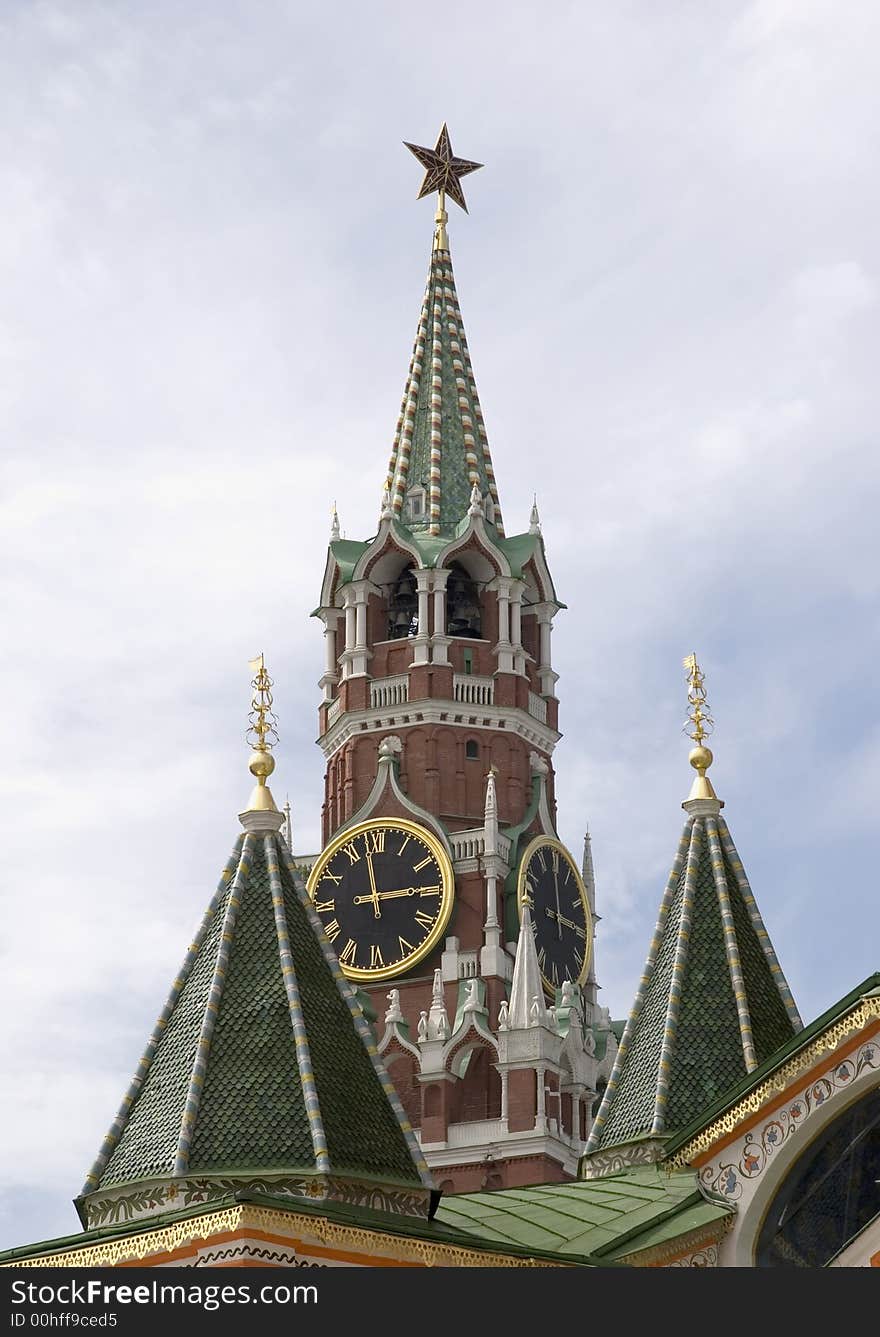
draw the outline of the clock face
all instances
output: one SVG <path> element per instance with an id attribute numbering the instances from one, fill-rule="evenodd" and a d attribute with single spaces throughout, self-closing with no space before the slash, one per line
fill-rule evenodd
<path id="1" fill-rule="evenodd" d="M 425 828 L 403 819 L 376 819 L 348 828 L 330 843 L 313 866 L 306 886 L 318 915 L 348 979 L 365 982 L 389 979 L 409 969 L 433 949 L 444 932 L 452 908 L 454 881 L 451 862 L 440 840 Z"/>
<path id="2" fill-rule="evenodd" d="M 552 996 L 566 979 L 578 985 L 586 979 L 591 958 L 593 935 L 592 919 L 585 887 L 572 857 L 559 841 L 540 835 L 532 840 L 524 852 L 520 866 L 517 891 L 520 916 L 526 895 L 531 900 L 539 967 L 546 992 Z"/>

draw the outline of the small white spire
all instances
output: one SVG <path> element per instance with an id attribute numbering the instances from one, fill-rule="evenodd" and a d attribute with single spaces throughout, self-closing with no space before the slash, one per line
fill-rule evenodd
<path id="1" fill-rule="evenodd" d="M 332 505 L 331 520 L 331 529 L 330 538 L 331 542 L 339 540 L 340 536 L 340 525 L 335 500 Z"/>
<path id="2" fill-rule="evenodd" d="M 446 1039 L 449 1034 L 449 1019 L 446 1011 L 442 976 L 442 972 L 439 968 L 434 971 L 432 990 L 432 1000 L 427 1019 L 427 1039 Z"/>
<path id="3" fill-rule="evenodd" d="M 282 829 L 282 834 L 290 854 L 293 855 L 293 840 L 291 807 L 289 797 L 287 795 L 283 810 L 284 816 L 284 826 Z"/>
<path id="4" fill-rule="evenodd" d="M 493 855 L 497 853 L 498 820 L 497 809 L 497 797 L 495 777 L 496 769 L 493 764 L 490 769 L 486 778 L 486 783 L 484 817 L 484 851 L 486 855 Z"/>
<path id="5" fill-rule="evenodd" d="M 523 908 L 511 986 L 508 1016 L 509 1029 L 525 1029 L 532 1025 L 532 1006 L 535 999 L 544 996 L 537 956 L 530 904 L 526 901 Z"/>
<path id="6" fill-rule="evenodd" d="M 482 496 L 478 483 L 474 482 L 472 489 L 468 515 L 484 517 L 484 508 Z"/>
<path id="7" fill-rule="evenodd" d="M 390 488 L 387 485 L 383 490 L 380 514 L 380 520 L 393 519 L 394 515 Z"/>
<path id="8" fill-rule="evenodd" d="M 541 535 L 541 527 L 539 514 L 537 505 L 536 494 L 535 496 L 531 510 L 529 530 L 529 534 Z"/>

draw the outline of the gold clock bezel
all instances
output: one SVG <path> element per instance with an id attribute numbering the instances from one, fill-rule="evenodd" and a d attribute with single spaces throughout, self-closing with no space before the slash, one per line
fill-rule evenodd
<path id="1" fill-rule="evenodd" d="M 520 861 L 517 882 L 517 907 L 520 924 L 522 920 L 523 904 L 525 897 L 526 870 L 534 853 L 541 847 L 545 847 L 557 850 L 566 860 L 574 874 L 578 891 L 584 906 L 587 940 L 583 966 L 577 978 L 572 982 L 580 988 L 587 978 L 592 961 L 594 926 L 589 900 L 583 880 L 572 855 L 562 842 L 555 838 L 539 834 L 531 840 L 524 850 Z M 541 978 L 547 992 L 556 993 L 552 983 L 546 980 L 542 972 Z"/>
<path id="2" fill-rule="evenodd" d="M 395 978 L 409 970 L 431 953 L 443 936 L 451 915 L 454 899 L 454 872 L 449 854 L 438 836 L 428 828 L 416 822 L 401 818 L 374 818 L 348 826 L 336 834 L 321 853 L 310 871 L 306 884 L 307 893 L 312 901 L 323 870 L 342 846 L 363 833 L 382 829 L 405 831 L 423 841 L 438 862 L 442 881 L 441 904 L 436 923 L 425 939 L 410 955 L 393 965 L 374 970 L 346 966 L 340 961 L 340 967 L 347 979 L 360 983 L 380 982 Z"/>

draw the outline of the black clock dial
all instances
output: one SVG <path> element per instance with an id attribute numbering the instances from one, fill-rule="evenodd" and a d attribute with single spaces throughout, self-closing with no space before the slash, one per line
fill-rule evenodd
<path id="1" fill-rule="evenodd" d="M 526 847 L 520 867 L 517 892 L 520 908 L 526 895 L 531 901 L 538 961 L 545 989 L 552 997 L 567 979 L 576 984 L 582 984 L 588 973 L 592 947 L 592 923 L 588 900 L 582 879 L 570 854 L 560 842 L 546 837 L 537 837 Z"/>
<path id="2" fill-rule="evenodd" d="M 449 918 L 452 902 L 453 880 L 451 864 L 443 845 L 434 835 L 412 822 L 383 820 L 361 823 L 342 834 L 323 852 L 312 871 L 307 885 L 315 909 L 348 977 L 363 981 L 389 979 L 416 963 L 436 945 Z"/>

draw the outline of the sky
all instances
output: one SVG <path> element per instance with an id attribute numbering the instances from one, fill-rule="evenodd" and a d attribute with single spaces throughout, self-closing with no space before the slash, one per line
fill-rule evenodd
<path id="1" fill-rule="evenodd" d="M 372 535 L 431 251 L 433 204 L 415 199 L 423 174 L 401 141 L 432 144 L 445 119 L 456 154 L 487 164 L 465 182 L 470 215 L 452 209 L 450 236 L 458 289 L 508 532 L 524 531 L 536 491 L 551 570 L 562 601 L 553 639 L 563 737 L 555 754 L 561 838 L 577 853 L 589 824 L 597 874 L 599 1000 L 623 1017 L 632 1000 L 679 835 L 689 784 L 682 657 L 698 652 L 715 721 L 713 780 L 785 973 L 808 1021 L 880 967 L 876 858 L 880 736 L 875 684 L 880 641 L 877 411 L 880 8 L 870 0 L 645 0 L 412 5 L 227 0 L 0 3 L 0 550 L 2 821 L 0 1248 L 77 1230 L 73 1206 L 234 841 L 250 784 L 244 740 L 251 657 L 265 652 L 281 729 L 273 791 L 293 804 L 295 849 L 318 849 L 323 762 L 315 741 L 324 645 L 315 619 L 334 499 L 347 537 Z"/>

